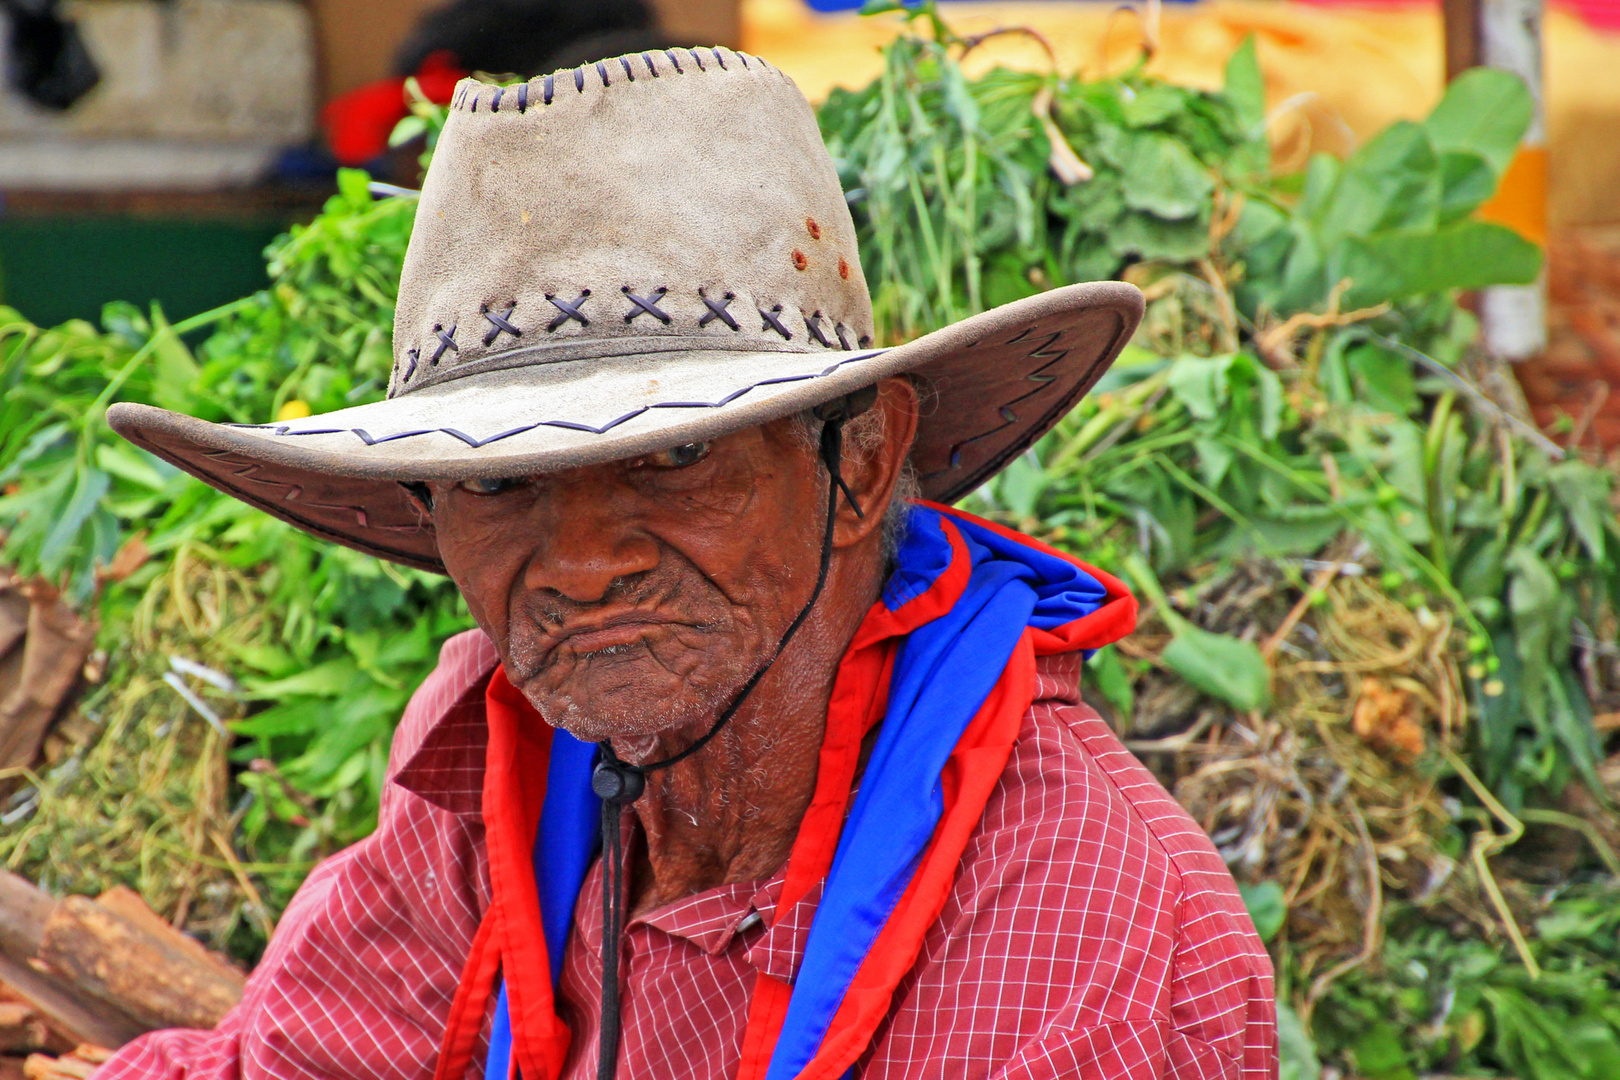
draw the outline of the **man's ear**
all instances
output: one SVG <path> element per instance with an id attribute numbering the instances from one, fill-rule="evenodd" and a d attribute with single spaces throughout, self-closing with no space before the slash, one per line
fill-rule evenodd
<path id="1" fill-rule="evenodd" d="M 878 532 L 916 436 L 919 413 L 919 394 L 911 379 L 891 376 L 877 383 L 877 398 L 870 410 L 845 426 L 841 473 L 865 516 L 858 516 L 847 500 L 840 499 L 838 520 L 834 531 L 834 547 L 853 546 Z"/>

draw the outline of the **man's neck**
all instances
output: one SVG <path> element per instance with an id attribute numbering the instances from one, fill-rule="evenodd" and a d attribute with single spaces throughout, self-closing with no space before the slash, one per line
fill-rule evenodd
<path id="1" fill-rule="evenodd" d="M 700 752 L 670 768 L 649 773 L 645 792 L 634 805 L 644 842 L 636 845 L 630 899 L 631 915 L 644 914 L 673 901 L 720 885 L 757 880 L 774 874 L 787 860 L 815 787 L 829 701 L 842 655 L 881 586 L 881 568 L 875 559 L 864 569 L 838 566 L 837 559 L 823 595 L 798 636 L 722 731 Z M 657 761 L 701 736 L 706 727 L 641 759 Z"/>

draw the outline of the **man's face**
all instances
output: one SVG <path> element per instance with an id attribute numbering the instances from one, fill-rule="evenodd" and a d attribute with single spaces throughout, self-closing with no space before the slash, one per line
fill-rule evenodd
<path id="1" fill-rule="evenodd" d="M 623 461 L 507 481 L 432 484 L 434 522 L 441 557 L 481 627 L 491 636 L 504 660 L 507 676 L 549 722 L 585 740 L 631 739 L 708 723 L 770 655 L 814 587 L 828 483 L 818 459 L 789 419 L 697 444 Z"/>

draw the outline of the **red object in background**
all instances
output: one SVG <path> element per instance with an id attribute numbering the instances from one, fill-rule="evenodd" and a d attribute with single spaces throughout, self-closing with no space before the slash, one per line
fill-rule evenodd
<path id="1" fill-rule="evenodd" d="M 1553 5 L 1573 12 L 1590 26 L 1601 30 L 1612 31 L 1620 30 L 1620 0 L 1552 0 Z M 1434 0 L 1303 0 L 1303 2 L 1328 6 L 1340 5 L 1386 7 L 1434 6 Z"/>
<path id="2" fill-rule="evenodd" d="M 355 167 L 386 153 L 389 137 L 397 123 L 408 115 L 403 78 L 389 78 L 359 87 L 332 100 L 322 109 L 321 120 L 330 149 L 340 164 Z M 439 104 L 448 103 L 457 82 L 467 74 L 459 65 L 456 56 L 448 51 L 438 51 L 425 58 L 414 77 L 426 99 Z"/>

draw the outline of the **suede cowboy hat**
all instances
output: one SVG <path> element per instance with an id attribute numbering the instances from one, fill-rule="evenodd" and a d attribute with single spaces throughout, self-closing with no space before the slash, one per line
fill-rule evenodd
<path id="1" fill-rule="evenodd" d="M 108 420 L 121 435 L 209 484 L 311 533 L 408 566 L 442 571 L 433 532 L 402 483 L 510 477 L 604 462 L 716 437 L 801 411 L 904 372 L 923 378 L 931 391 L 912 457 L 926 498 L 949 502 L 974 489 L 1042 435 L 1080 399 L 1124 347 L 1141 316 L 1142 295 L 1127 283 L 1099 282 L 1064 287 L 1004 305 L 893 348 L 878 348 L 852 220 L 810 105 L 788 77 L 761 59 L 721 47 L 633 53 L 507 86 L 462 80 L 424 182 L 400 282 L 393 339 L 394 365 L 386 400 L 298 420 L 258 425 L 216 424 L 141 404 L 114 405 Z"/>

